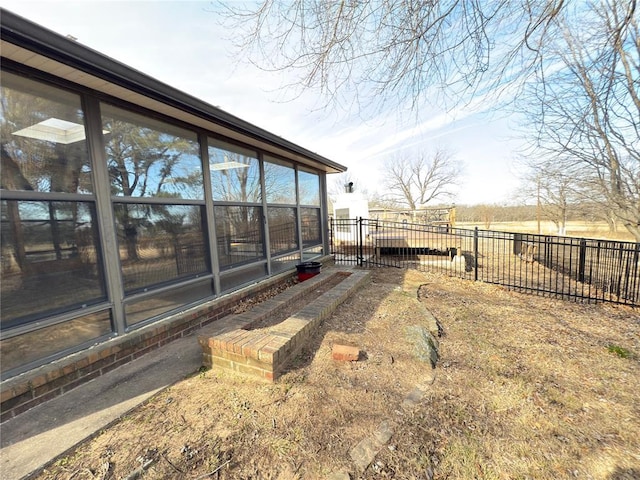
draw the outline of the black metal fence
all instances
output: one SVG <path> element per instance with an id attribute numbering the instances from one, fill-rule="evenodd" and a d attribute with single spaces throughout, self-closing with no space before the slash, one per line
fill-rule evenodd
<path id="1" fill-rule="evenodd" d="M 475 230 L 358 218 L 354 219 L 331 219 L 330 226 L 331 253 L 335 256 L 336 263 L 351 263 L 366 267 L 383 266 L 443 271 L 453 276 L 506 286 L 510 289 L 584 302 L 610 302 L 640 307 L 640 243 L 480 230 Z"/>

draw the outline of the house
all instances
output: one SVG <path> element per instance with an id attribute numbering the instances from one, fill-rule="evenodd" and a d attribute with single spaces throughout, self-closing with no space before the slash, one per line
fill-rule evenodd
<path id="1" fill-rule="evenodd" d="M 328 254 L 326 175 L 346 171 L 345 167 L 158 81 L 119 62 L 3 9 L 0 13 L 1 31 L 1 256 L 1 359 L 3 420 L 47 398 L 117 366 L 227 313 L 237 300 L 266 285 L 292 272 L 301 260 L 321 259 Z"/>

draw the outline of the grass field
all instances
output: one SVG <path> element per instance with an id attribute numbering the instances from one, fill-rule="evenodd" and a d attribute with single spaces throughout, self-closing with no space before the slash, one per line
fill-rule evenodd
<path id="1" fill-rule="evenodd" d="M 610 232 L 606 223 L 600 222 L 569 221 L 567 224 L 566 236 L 615 240 L 628 241 L 634 241 L 633 237 L 624 227 L 619 227 L 617 232 Z M 523 222 L 491 222 L 489 230 L 523 233 L 539 233 L 538 228 L 537 221 L 527 221 Z M 551 221 L 541 221 L 540 234 L 557 235 L 557 228 Z M 486 229 L 485 223 L 456 222 L 456 227 L 461 228 L 473 228 Z"/>

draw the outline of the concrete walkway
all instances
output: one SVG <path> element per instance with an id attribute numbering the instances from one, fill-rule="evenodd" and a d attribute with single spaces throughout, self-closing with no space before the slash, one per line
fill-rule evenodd
<path id="1" fill-rule="evenodd" d="M 16 480 L 29 477 L 41 471 L 44 466 L 82 441 L 98 432 L 161 390 L 198 371 L 201 365 L 202 353 L 194 333 L 164 346 L 135 360 L 32 409 L 0 425 L 1 446 L 0 455 L 0 477 L 4 480 Z"/>

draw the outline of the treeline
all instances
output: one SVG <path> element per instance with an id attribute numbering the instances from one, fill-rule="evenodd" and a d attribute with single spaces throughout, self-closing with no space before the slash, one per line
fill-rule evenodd
<path id="1" fill-rule="evenodd" d="M 483 224 L 497 222 L 514 222 L 535 221 L 538 217 L 538 207 L 535 205 L 513 205 L 507 206 L 491 204 L 482 204 L 478 205 L 456 205 L 456 221 L 461 222 L 478 223 Z M 566 210 L 566 221 L 602 221 L 604 218 L 596 213 L 594 206 L 574 204 L 569 206 Z M 550 213 L 543 205 L 540 209 L 540 216 L 542 220 L 552 220 Z"/>

